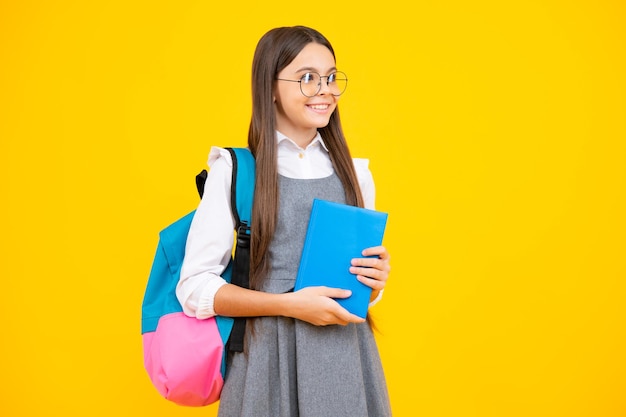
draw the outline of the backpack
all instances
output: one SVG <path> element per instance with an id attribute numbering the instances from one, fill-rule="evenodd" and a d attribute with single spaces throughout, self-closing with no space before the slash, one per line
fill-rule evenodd
<path id="1" fill-rule="evenodd" d="M 187 236 L 194 214 L 194 210 L 161 231 L 155 256 L 153 261 L 142 304 L 141 330 L 143 342 L 144 366 L 152 383 L 163 397 L 177 404 L 187 406 L 204 406 L 215 402 L 219 399 L 225 376 L 227 351 L 242 351 L 245 319 L 217 316 L 203 320 L 185 315 L 175 293 L 184 256 Z M 250 229 L 255 177 L 255 161 L 249 150 L 244 148 L 225 148 L 232 154 L 233 172 L 231 191 L 231 206 L 237 234 L 235 255 L 221 276 L 227 281 L 248 288 Z M 196 185 L 201 198 L 207 173 L 204 169 L 196 178 Z"/>

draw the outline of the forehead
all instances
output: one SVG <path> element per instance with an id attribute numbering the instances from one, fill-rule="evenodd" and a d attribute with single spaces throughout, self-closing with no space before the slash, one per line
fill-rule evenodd
<path id="1" fill-rule="evenodd" d="M 304 71 L 316 71 L 322 73 L 335 69 L 335 60 L 331 51 L 326 47 L 317 43 L 310 43 L 305 46 L 289 65 L 283 71 L 295 72 Z"/>

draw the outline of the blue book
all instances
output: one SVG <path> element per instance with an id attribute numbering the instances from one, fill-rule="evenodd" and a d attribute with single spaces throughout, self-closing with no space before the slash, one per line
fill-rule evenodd
<path id="1" fill-rule="evenodd" d="M 335 300 L 354 315 L 366 318 L 371 294 L 371 288 L 359 282 L 349 270 L 352 258 L 363 258 L 362 251 L 367 248 L 382 245 L 388 214 L 383 212 L 317 199 L 314 199 L 294 290 L 312 286 L 324 286 L 352 290 L 352 295 L 348 298 Z"/>

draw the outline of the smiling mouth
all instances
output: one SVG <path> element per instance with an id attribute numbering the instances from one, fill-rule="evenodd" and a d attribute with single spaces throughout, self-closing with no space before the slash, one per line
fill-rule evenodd
<path id="1" fill-rule="evenodd" d="M 328 104 L 317 104 L 315 105 L 308 105 L 308 107 L 314 110 L 326 110 L 331 106 Z"/>

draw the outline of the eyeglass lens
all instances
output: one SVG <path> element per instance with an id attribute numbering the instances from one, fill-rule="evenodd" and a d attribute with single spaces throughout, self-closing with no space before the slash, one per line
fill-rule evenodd
<path id="1" fill-rule="evenodd" d="M 342 72 L 336 72 L 326 76 L 321 76 L 318 73 L 310 72 L 303 75 L 300 80 L 300 86 L 303 94 L 308 97 L 312 97 L 318 94 L 322 87 L 322 78 L 325 78 L 324 82 L 326 82 L 332 95 L 337 96 L 341 95 L 345 90 L 347 86 L 347 76 Z"/>

